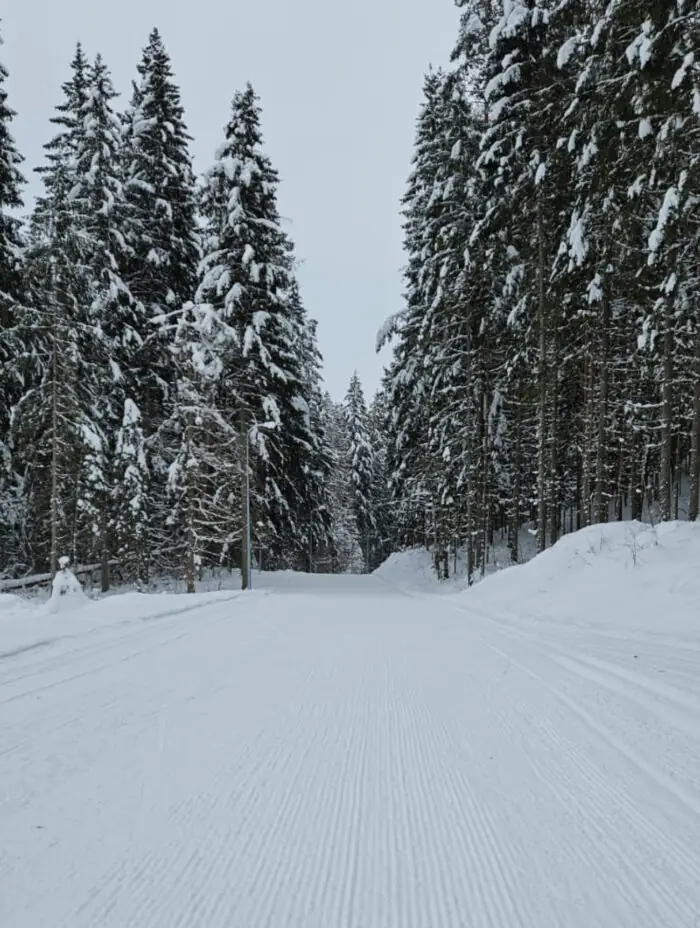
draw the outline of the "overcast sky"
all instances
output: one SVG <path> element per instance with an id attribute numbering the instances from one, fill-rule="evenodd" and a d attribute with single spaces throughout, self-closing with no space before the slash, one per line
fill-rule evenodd
<path id="1" fill-rule="evenodd" d="M 353 370 L 358 369 L 370 395 L 378 385 L 385 358 L 374 354 L 375 333 L 386 316 L 400 308 L 402 255 L 399 203 L 408 173 L 423 77 L 428 65 L 446 63 L 456 34 L 458 14 L 451 0 L 354 0 L 350 3 L 315 0 L 125 0 L 113 4 L 96 0 L 12 0 L 3 6 L 1 59 L 10 72 L 9 103 L 18 113 L 13 132 L 26 159 L 31 196 L 38 190 L 30 169 L 41 161 L 41 147 L 50 135 L 48 120 L 61 97 L 60 84 L 67 78 L 75 44 L 79 39 L 91 57 L 100 51 L 112 70 L 116 88 L 127 98 L 137 62 L 152 26 L 158 26 L 166 42 L 181 89 L 198 171 L 207 168 L 221 140 L 233 92 L 250 80 L 261 97 L 266 148 L 282 178 L 280 207 L 304 264 L 300 276 L 307 309 L 318 321 L 327 385 L 336 399 L 343 395 Z"/>

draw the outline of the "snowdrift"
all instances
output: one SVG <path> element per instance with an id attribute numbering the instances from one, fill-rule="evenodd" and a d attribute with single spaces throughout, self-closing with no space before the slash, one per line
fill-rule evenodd
<path id="1" fill-rule="evenodd" d="M 438 581 L 433 564 L 432 553 L 424 548 L 416 548 L 392 554 L 374 573 L 376 577 L 393 586 L 403 589 L 428 592 L 448 592 L 453 589 L 462 589 L 466 584 L 466 580 L 461 580 L 442 582 Z"/>
<path id="2" fill-rule="evenodd" d="M 683 632 L 699 627 L 700 597 L 700 524 L 685 522 L 664 523 L 654 526 L 637 522 L 624 522 L 592 526 L 564 537 L 555 545 L 525 564 L 507 569 L 488 577 L 461 595 L 462 604 L 494 613 L 516 614 L 532 621 L 583 624 L 590 628 L 614 624 L 620 629 L 638 630 L 642 628 Z"/>
<path id="3" fill-rule="evenodd" d="M 495 571 L 473 586 L 468 588 L 463 573 L 446 582 L 437 581 L 430 551 L 421 548 L 393 554 L 376 572 L 376 576 L 393 586 L 418 593 L 457 594 L 461 607 L 509 617 L 517 616 L 531 623 L 585 624 L 587 628 L 617 626 L 619 633 L 643 629 L 682 633 L 700 629 L 700 523 L 673 522 L 651 525 L 636 521 L 594 525 L 563 537 L 557 544 L 524 564 Z"/>
<path id="4" fill-rule="evenodd" d="M 240 594 L 227 590 L 186 596 L 181 594 L 145 594 L 132 592 L 120 594 L 97 600 L 91 600 L 77 587 L 67 593 L 53 592 L 47 603 L 37 606 L 15 595 L 0 593 L 0 659 L 19 652 L 88 634 L 121 634 L 121 630 L 131 626 L 136 628 L 143 623 L 186 613 L 209 603 L 230 600 Z"/>

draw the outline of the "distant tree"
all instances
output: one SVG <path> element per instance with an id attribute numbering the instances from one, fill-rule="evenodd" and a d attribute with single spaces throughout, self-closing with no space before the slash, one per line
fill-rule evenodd
<path id="1" fill-rule="evenodd" d="M 371 442 L 369 417 L 361 381 L 356 371 L 351 379 L 344 406 L 348 444 L 349 474 L 351 497 L 360 543 L 363 549 L 365 568 L 370 569 L 372 541 L 376 533 L 376 523 L 373 505 L 374 495 L 374 454 Z"/>

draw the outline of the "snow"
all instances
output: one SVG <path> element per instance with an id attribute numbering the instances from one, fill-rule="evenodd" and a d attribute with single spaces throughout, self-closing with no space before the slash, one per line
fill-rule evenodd
<path id="1" fill-rule="evenodd" d="M 639 138 L 644 139 L 652 135 L 653 135 L 653 126 L 650 120 L 646 118 L 642 118 L 639 123 L 638 134 Z"/>
<path id="2" fill-rule="evenodd" d="M 431 592 L 445 588 L 438 584 L 435 574 L 432 555 L 429 551 L 422 547 L 392 554 L 384 564 L 375 572 L 374 576 L 391 585 L 402 589 Z"/>
<path id="3" fill-rule="evenodd" d="M 565 68 L 569 63 L 576 52 L 579 42 L 578 35 L 570 37 L 563 43 L 558 52 L 557 59 L 557 67 L 561 69 Z"/>
<path id="4" fill-rule="evenodd" d="M 468 590 L 447 593 L 432 577 L 427 551 L 397 554 L 373 576 L 255 575 L 256 591 L 179 596 L 118 595 L 57 616 L 38 614 L 10 595 L 0 596 L 0 924 L 20 928 L 69 925 L 73 928 L 330 928 L 462 928 L 690 928 L 700 909 L 700 582 L 700 525 L 626 523 L 590 528 L 570 536 L 524 566 L 501 571 Z M 11 646 L 25 625 L 41 638 L 22 650 Z"/>
<path id="5" fill-rule="evenodd" d="M 49 601 L 46 605 L 46 611 L 54 614 L 59 612 L 74 611 L 88 605 L 89 601 L 83 590 L 81 585 L 74 573 L 69 568 L 69 559 L 64 557 L 60 562 L 60 568 L 57 572 L 52 582 L 52 591 Z"/>
<path id="6" fill-rule="evenodd" d="M 648 244 L 650 252 L 648 259 L 649 265 L 653 264 L 664 240 L 665 232 L 666 228 L 674 214 L 678 211 L 680 200 L 677 187 L 670 187 L 666 191 L 662 205 L 658 215 L 656 227 L 652 231 L 649 236 Z"/>

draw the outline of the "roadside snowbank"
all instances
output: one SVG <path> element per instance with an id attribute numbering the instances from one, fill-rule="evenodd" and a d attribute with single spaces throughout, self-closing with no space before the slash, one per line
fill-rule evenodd
<path id="1" fill-rule="evenodd" d="M 591 526 L 564 537 L 554 546 L 525 564 L 503 570 L 463 593 L 462 602 L 470 607 L 488 610 L 490 614 L 506 612 L 536 621 L 585 623 L 588 628 L 613 624 L 622 630 L 690 631 L 700 627 L 697 619 L 700 605 L 700 524 L 685 522 L 664 523 L 654 526 L 637 522 L 623 522 Z"/>
<path id="2" fill-rule="evenodd" d="M 503 612 L 549 621 L 573 620 L 585 613 L 589 622 L 596 623 L 596 616 L 607 621 L 614 612 L 616 623 L 639 629 L 641 622 L 652 627 L 687 628 L 690 614 L 694 625 L 700 608 L 700 523 L 678 522 L 653 525 L 637 522 L 598 524 L 565 536 L 554 546 L 523 564 L 494 571 L 468 589 L 461 562 L 454 577 L 445 583 L 437 580 L 430 551 L 419 548 L 393 554 L 374 574 L 393 586 L 415 592 L 446 594 L 459 593 L 462 604 L 496 613 Z"/>
<path id="3" fill-rule="evenodd" d="M 461 589 L 464 584 L 438 581 L 433 564 L 432 553 L 424 548 L 416 548 L 392 554 L 374 573 L 376 577 L 395 587 L 414 591 L 435 592 L 448 592 L 453 588 Z"/>
<path id="4" fill-rule="evenodd" d="M 52 600 L 37 607 L 15 595 L 0 593 L 0 659 L 36 647 L 42 647 L 81 635 L 112 631 L 194 610 L 206 605 L 235 598 L 240 594 L 229 590 L 187 596 L 179 594 L 147 594 L 132 592 L 92 601 L 83 596 L 77 598 L 73 607 L 62 608 L 56 613 Z"/>

